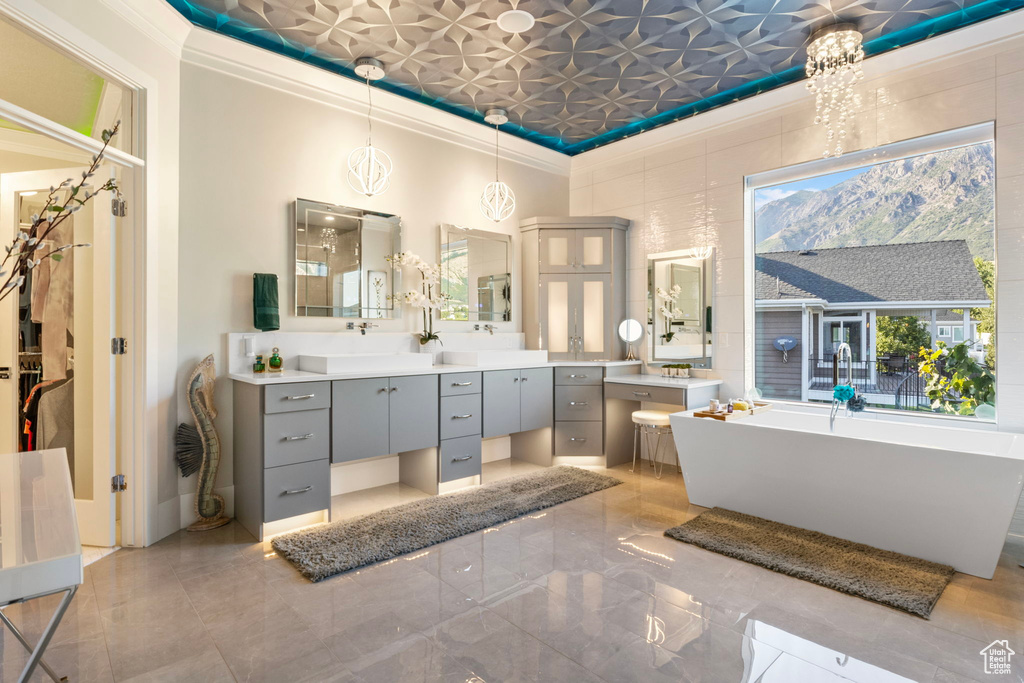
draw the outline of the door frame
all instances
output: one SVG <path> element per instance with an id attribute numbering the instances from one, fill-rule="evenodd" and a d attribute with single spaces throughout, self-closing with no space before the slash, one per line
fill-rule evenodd
<path id="1" fill-rule="evenodd" d="M 122 180 L 128 212 L 122 223 L 124 236 L 117 264 L 121 267 L 120 334 L 129 340 L 128 354 L 120 358 L 117 392 L 121 413 L 119 433 L 122 472 L 128 482 L 128 488 L 120 494 L 121 530 L 119 542 L 123 546 L 142 547 L 153 541 L 157 521 L 156 458 L 157 446 L 150 437 L 156 427 L 147 423 L 147 406 L 155 402 L 155 358 L 148 357 L 146 340 L 149 321 L 146 310 L 149 293 L 147 274 L 149 252 L 147 247 L 148 225 L 155 217 L 148 199 L 146 160 L 126 151 L 109 148 L 105 159 L 122 167 Z M 126 88 L 134 97 L 132 138 L 140 154 L 145 154 L 151 133 L 147 125 L 147 100 L 155 83 L 127 61 L 121 60 L 123 67 L 137 73 L 142 78 L 134 79 L 76 45 L 68 36 L 80 35 L 84 44 L 91 41 L 72 27 L 62 32 L 28 14 L 0 4 L 0 13 L 12 22 L 91 69 Z M 99 152 L 103 143 L 0 99 L 0 116 L 29 130 L 91 154 Z M 154 382 L 146 382 L 152 374 Z"/>

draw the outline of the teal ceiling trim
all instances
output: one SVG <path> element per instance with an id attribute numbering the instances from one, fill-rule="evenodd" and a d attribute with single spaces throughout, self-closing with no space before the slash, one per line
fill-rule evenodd
<path id="1" fill-rule="evenodd" d="M 512 120 L 500 130 L 571 156 L 805 79 L 802 52 L 811 28 L 839 19 L 865 25 L 865 55 L 873 56 L 1023 8 L 1024 0 L 922 0 L 892 8 L 883 0 L 849 0 L 833 15 L 825 6 L 795 0 L 774 0 L 766 10 L 760 0 L 727 0 L 702 13 L 691 2 L 660 0 L 634 3 L 612 0 L 573 1 L 520 0 L 520 7 L 538 16 L 535 43 L 515 50 L 490 32 L 500 5 L 482 0 L 450 0 L 459 13 L 458 20 L 422 9 L 420 0 L 371 7 L 373 16 L 322 17 L 325 10 L 243 0 L 226 9 L 224 0 L 166 0 L 195 25 L 357 81 L 349 57 L 367 54 L 393 58 L 402 65 L 372 86 L 485 125 L 482 111 L 491 106 L 508 107 Z M 625 50 L 634 61 L 622 67 L 611 57 Z M 398 47 L 415 44 L 416 56 L 404 55 Z M 442 32 L 431 21 L 448 22 Z M 304 43 L 294 37 L 320 39 Z M 433 91 L 415 85 L 424 81 Z M 570 33 L 568 26 L 586 29 Z"/>

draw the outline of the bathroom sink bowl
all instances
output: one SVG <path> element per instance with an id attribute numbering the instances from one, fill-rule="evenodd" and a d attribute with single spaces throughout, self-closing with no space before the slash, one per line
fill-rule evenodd
<path id="1" fill-rule="evenodd" d="M 444 362 L 448 364 L 476 366 L 492 366 L 539 363 L 545 363 L 548 359 L 548 354 L 546 350 L 522 350 L 504 349 L 502 350 L 448 351 L 444 351 Z"/>
<path id="2" fill-rule="evenodd" d="M 298 360 L 299 370 L 324 374 L 330 374 L 402 371 L 432 368 L 433 358 L 431 354 L 408 353 L 355 353 L 353 354 L 334 354 L 300 355 Z"/>

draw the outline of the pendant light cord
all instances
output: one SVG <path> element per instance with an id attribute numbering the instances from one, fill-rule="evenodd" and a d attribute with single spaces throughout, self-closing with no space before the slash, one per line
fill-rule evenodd
<path id="1" fill-rule="evenodd" d="M 495 178 L 497 183 L 499 180 L 499 131 L 498 124 L 495 124 Z"/>
<path id="2" fill-rule="evenodd" d="M 371 142 L 372 138 L 372 89 L 369 78 L 366 78 L 366 82 L 368 91 L 368 112 L 367 116 L 368 120 L 368 130 L 367 145 L 372 146 Z"/>

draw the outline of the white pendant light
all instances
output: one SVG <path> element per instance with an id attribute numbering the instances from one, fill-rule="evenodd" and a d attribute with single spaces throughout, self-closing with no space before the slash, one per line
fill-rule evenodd
<path id="1" fill-rule="evenodd" d="M 498 151 L 499 133 L 498 127 L 508 121 L 507 112 L 502 109 L 488 109 L 485 114 L 485 121 L 495 126 L 495 181 L 487 184 L 480 198 L 480 208 L 485 217 L 497 223 L 509 217 L 515 211 L 515 195 L 511 188 L 499 179 L 498 170 L 499 155 Z"/>
<path id="2" fill-rule="evenodd" d="M 369 82 L 383 78 L 385 74 L 382 63 L 375 58 L 361 57 L 355 61 L 355 73 L 366 80 L 368 96 L 368 129 L 367 144 L 352 151 L 348 158 L 348 181 L 353 190 L 368 197 L 380 194 L 388 189 L 393 166 L 390 157 L 382 150 L 373 146 L 371 141 L 372 127 L 372 89 Z"/>
<path id="3" fill-rule="evenodd" d="M 822 157 L 838 157 L 844 153 L 844 142 L 853 106 L 853 86 L 863 78 L 862 62 L 865 56 L 862 45 L 863 35 L 851 24 L 837 24 L 818 31 L 811 37 L 806 68 L 808 79 L 806 86 L 816 97 L 816 114 L 815 123 L 824 125 L 826 133 L 826 146 Z"/>

